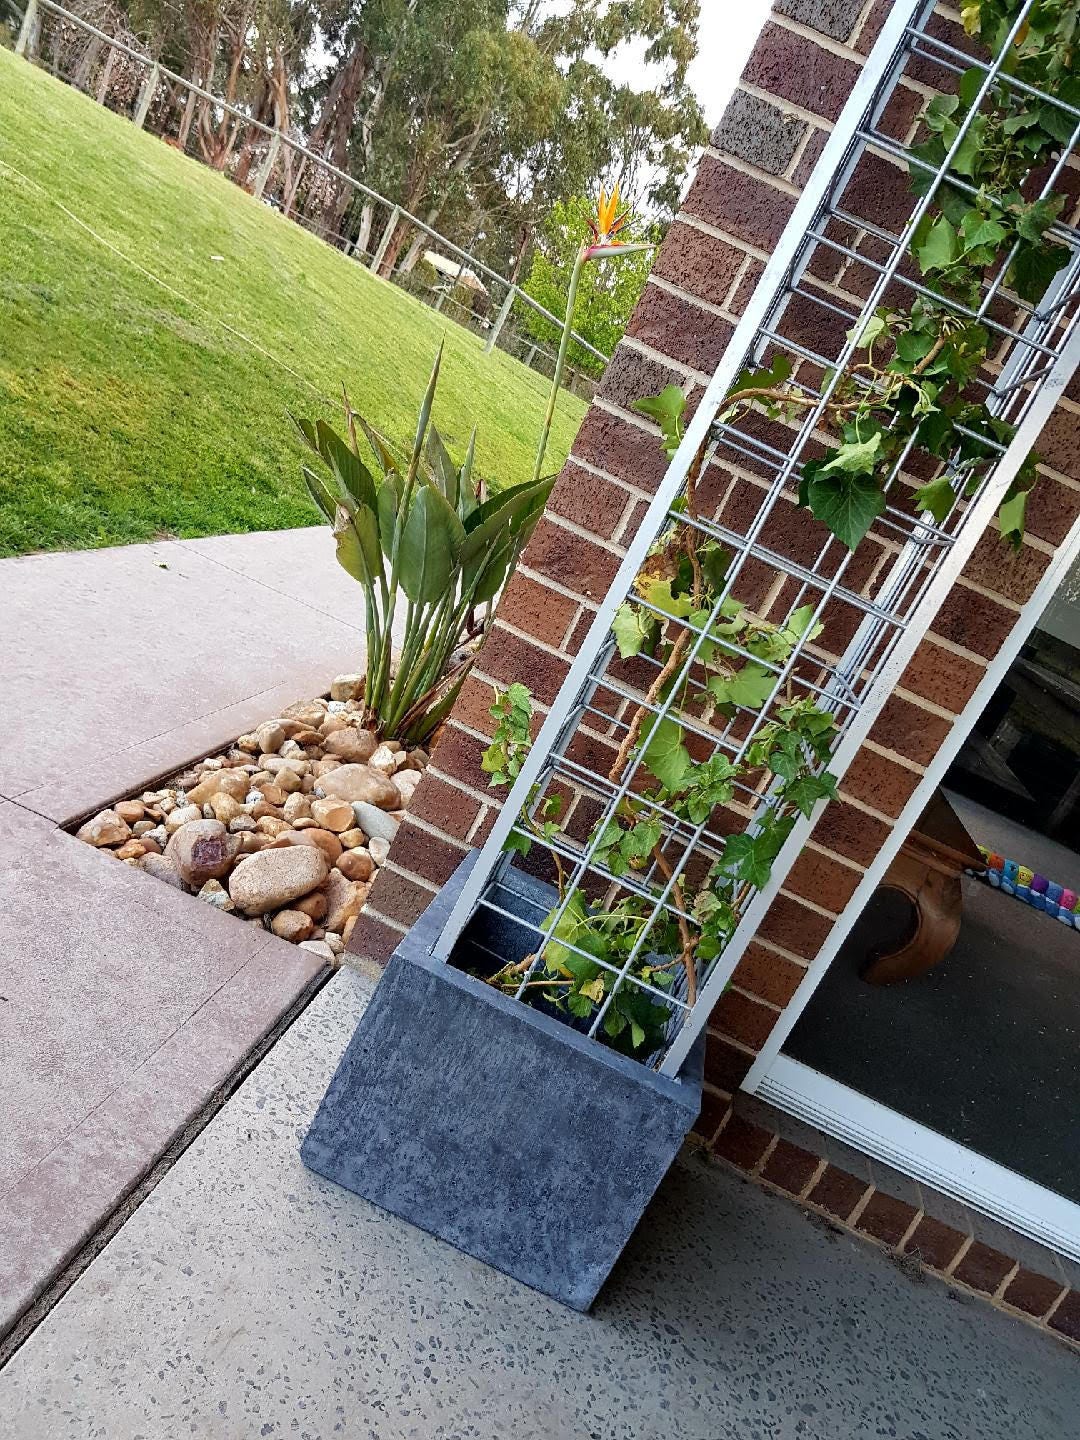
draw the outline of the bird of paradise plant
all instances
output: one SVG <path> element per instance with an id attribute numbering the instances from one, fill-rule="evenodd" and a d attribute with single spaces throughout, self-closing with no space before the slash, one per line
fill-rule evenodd
<path id="1" fill-rule="evenodd" d="M 544 419 L 540 434 L 532 479 L 534 483 L 540 479 L 553 421 L 555 408 L 562 381 L 573 324 L 573 317 L 582 273 L 587 262 L 619 257 L 653 248 L 649 243 L 629 241 L 621 237 L 631 219 L 630 209 L 619 211 L 620 197 L 619 187 L 616 182 L 609 196 L 604 185 L 600 187 L 595 216 L 588 221 L 591 241 L 583 242 L 577 253 L 571 273 L 565 308 L 565 317 Z"/>

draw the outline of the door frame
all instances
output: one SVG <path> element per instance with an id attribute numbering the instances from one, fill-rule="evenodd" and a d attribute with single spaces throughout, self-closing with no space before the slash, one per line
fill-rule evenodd
<path id="1" fill-rule="evenodd" d="M 780 1053 L 783 1045 L 903 843 L 1073 563 L 1080 557 L 1080 516 L 1055 552 L 1031 597 L 1021 609 L 1014 626 L 946 738 L 888 836 L 776 1024 L 742 1084 L 743 1089 L 892 1165 L 1022 1232 L 1080 1260 L 1080 1207 L 1001 1165 Z"/>

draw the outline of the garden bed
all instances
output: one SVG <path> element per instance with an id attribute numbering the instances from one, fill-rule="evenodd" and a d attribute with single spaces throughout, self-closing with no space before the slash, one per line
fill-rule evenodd
<path id="1" fill-rule="evenodd" d="M 385 863 L 391 842 L 429 759 L 424 749 L 381 740 L 364 725 L 363 677 L 343 674 L 332 682 L 329 696 L 296 702 L 239 737 L 223 751 L 202 758 L 159 785 L 130 794 L 95 814 L 78 828 L 75 837 L 143 872 L 335 963 L 345 947 L 378 869 Z"/>

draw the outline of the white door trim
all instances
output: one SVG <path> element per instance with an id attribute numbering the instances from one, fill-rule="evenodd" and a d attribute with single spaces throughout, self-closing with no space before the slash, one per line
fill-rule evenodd
<path id="1" fill-rule="evenodd" d="M 1074 1260 L 1080 1260 L 1080 1206 L 1050 1190 L 790 1057 L 779 1055 L 756 1090 L 759 1097 L 875 1158 Z"/>

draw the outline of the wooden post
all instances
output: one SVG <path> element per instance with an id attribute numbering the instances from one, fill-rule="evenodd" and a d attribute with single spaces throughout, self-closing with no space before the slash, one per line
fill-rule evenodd
<path id="1" fill-rule="evenodd" d="M 494 349 L 511 312 L 517 293 L 517 288 L 514 284 L 508 288 L 507 294 L 490 331 L 484 350 L 484 354 L 491 354 Z"/>
<path id="2" fill-rule="evenodd" d="M 266 156 L 256 175 L 252 192 L 255 198 L 261 199 L 266 185 L 270 179 L 279 154 L 281 139 L 279 131 L 275 130 L 272 135 Z"/>
<path id="3" fill-rule="evenodd" d="M 37 0 L 26 0 L 26 5 L 15 46 L 15 53 L 28 59 L 32 59 L 36 47 L 38 32 L 38 7 Z"/>
<path id="4" fill-rule="evenodd" d="M 394 205 L 389 218 L 370 266 L 373 273 L 379 274 L 384 259 L 399 222 L 401 211 L 400 206 Z"/>
<path id="5" fill-rule="evenodd" d="M 155 61 L 141 88 L 133 122 L 137 128 L 143 128 L 159 82 L 160 74 L 159 63 Z"/>

